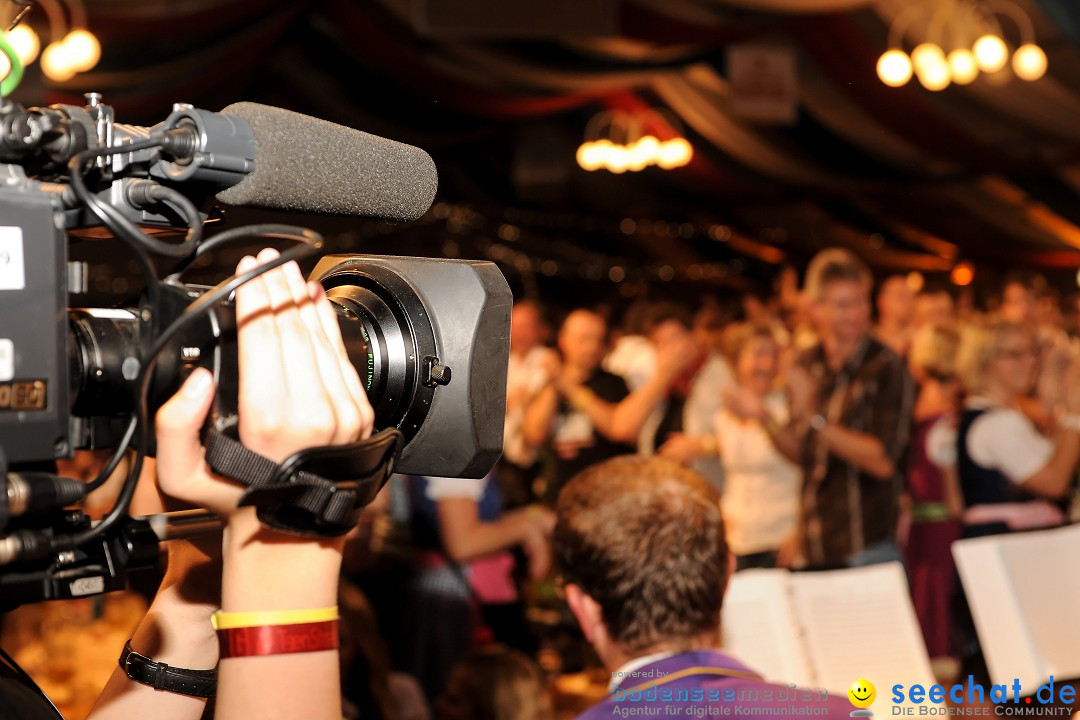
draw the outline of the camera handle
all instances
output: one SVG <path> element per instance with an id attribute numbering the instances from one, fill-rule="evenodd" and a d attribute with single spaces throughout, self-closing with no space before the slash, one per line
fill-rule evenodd
<path id="1" fill-rule="evenodd" d="M 248 487 L 239 505 L 256 507 L 259 520 L 267 527 L 293 534 L 310 537 L 330 537 L 344 535 L 354 527 L 361 509 L 372 501 L 392 472 L 404 443 L 403 433 L 392 427 L 362 441 L 344 445 L 309 448 L 296 453 L 279 465 L 242 445 L 239 441 L 211 426 L 205 432 L 203 440 L 208 464 L 216 472 Z"/>

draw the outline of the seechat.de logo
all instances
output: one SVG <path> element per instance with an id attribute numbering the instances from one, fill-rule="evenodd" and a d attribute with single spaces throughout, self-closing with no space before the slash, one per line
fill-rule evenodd
<path id="1" fill-rule="evenodd" d="M 864 678 L 860 678 L 849 687 L 848 693 L 849 701 L 856 707 L 861 709 L 852 712 L 851 717 L 872 717 L 873 713 L 867 709 L 873 704 L 876 698 L 876 690 L 873 684 Z"/>

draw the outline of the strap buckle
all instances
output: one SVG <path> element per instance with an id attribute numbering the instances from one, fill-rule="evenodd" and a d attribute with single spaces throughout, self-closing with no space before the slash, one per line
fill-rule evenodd
<path id="1" fill-rule="evenodd" d="M 239 441 L 215 429 L 208 429 L 205 440 L 207 461 L 213 470 L 248 487 L 240 501 L 240 506 L 254 506 L 263 525 L 283 532 L 310 537 L 332 537 L 346 534 L 355 526 L 362 508 L 372 501 L 391 474 L 404 444 L 404 436 L 396 428 L 389 428 L 363 441 L 344 445 L 309 448 L 296 453 L 278 465 L 243 446 Z"/>

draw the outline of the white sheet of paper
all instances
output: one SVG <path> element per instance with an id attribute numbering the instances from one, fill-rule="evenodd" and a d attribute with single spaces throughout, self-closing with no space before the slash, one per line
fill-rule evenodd
<path id="1" fill-rule="evenodd" d="M 789 586 L 789 570 L 752 569 L 734 573 L 724 596 L 722 615 L 723 647 L 753 670 L 762 674 L 768 681 L 783 684 L 795 684 L 800 687 L 811 688 L 817 685 L 803 644 L 802 633 L 797 624 Z"/>
<path id="2" fill-rule="evenodd" d="M 993 536 L 959 541 L 953 545 L 953 552 L 993 683 L 1007 685 L 1010 699 L 1013 680 L 1020 679 L 1022 695 L 1032 694 L 1053 675 L 1056 679 L 1080 676 L 1080 616 L 1075 612 L 1080 600 L 1080 573 L 1075 564 L 1080 551 L 1080 525 L 1050 530 Z"/>
<path id="3" fill-rule="evenodd" d="M 900 563 L 894 562 L 865 567 L 823 572 L 794 573 L 791 577 L 792 594 L 799 622 L 805 633 L 806 647 L 814 668 L 816 683 L 834 693 L 845 694 L 852 683 L 862 677 L 876 685 L 877 699 L 871 708 L 879 718 L 894 712 L 890 689 L 894 684 L 932 686 L 934 679 L 926 648 L 910 597 L 904 570 Z"/>

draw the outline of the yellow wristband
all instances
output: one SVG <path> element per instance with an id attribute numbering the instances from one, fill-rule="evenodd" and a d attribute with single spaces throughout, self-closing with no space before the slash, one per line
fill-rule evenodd
<path id="1" fill-rule="evenodd" d="M 580 410 L 585 410 L 585 406 L 590 402 L 594 395 L 594 393 L 589 389 L 585 387 L 575 389 L 570 398 L 571 405 Z"/>
<path id="2" fill-rule="evenodd" d="M 329 621 L 339 619 L 338 606 L 332 606 L 326 608 L 265 611 L 233 612 L 217 611 L 211 615 L 212 626 L 216 630 L 224 630 L 237 628 L 276 625 L 286 625 Z"/>

